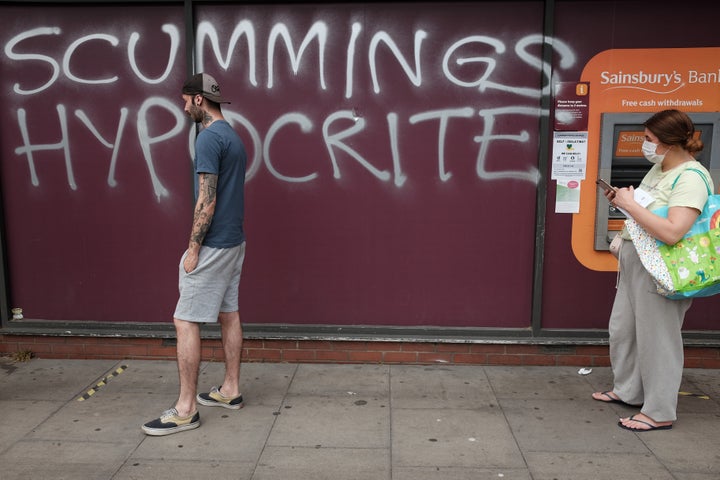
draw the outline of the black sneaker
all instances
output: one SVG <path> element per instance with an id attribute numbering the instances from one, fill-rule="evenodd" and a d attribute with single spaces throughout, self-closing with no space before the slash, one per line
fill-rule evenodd
<path id="1" fill-rule="evenodd" d="M 173 408 L 163 412 L 160 418 L 151 421 L 143 425 L 142 429 L 147 435 L 158 436 L 168 435 L 186 430 L 194 429 L 200 427 L 200 421 L 199 412 L 196 411 L 192 414 L 186 417 L 179 417 L 177 409 Z"/>
<path id="2" fill-rule="evenodd" d="M 199 403 L 205 406 L 218 406 L 229 409 L 237 410 L 243 407 L 243 399 L 241 394 L 236 397 L 225 397 L 219 391 L 221 387 L 213 387 L 209 393 L 199 393 L 196 398 Z"/>

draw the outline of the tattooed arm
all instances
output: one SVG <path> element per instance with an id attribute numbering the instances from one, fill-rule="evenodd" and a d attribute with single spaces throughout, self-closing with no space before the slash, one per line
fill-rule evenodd
<path id="1" fill-rule="evenodd" d="M 213 219 L 216 203 L 216 192 L 218 177 L 217 175 L 205 173 L 199 173 L 199 189 L 197 202 L 195 207 L 191 234 L 188 249 L 188 253 L 184 261 L 184 268 L 187 273 L 192 272 L 197 266 L 200 248 Z"/>

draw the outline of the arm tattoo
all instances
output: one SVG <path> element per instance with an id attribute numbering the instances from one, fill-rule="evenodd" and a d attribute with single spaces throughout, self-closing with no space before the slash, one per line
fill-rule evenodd
<path id="1" fill-rule="evenodd" d="M 216 200 L 216 194 L 218 175 L 203 173 L 199 177 L 199 191 L 198 198 L 194 213 L 193 225 L 190 242 L 201 245 L 210 227 L 214 213 Z"/>
<path id="2" fill-rule="evenodd" d="M 218 178 L 218 175 L 210 174 L 201 174 L 200 179 L 200 188 L 203 192 L 208 203 L 214 203 L 216 199 L 216 194 Z"/>

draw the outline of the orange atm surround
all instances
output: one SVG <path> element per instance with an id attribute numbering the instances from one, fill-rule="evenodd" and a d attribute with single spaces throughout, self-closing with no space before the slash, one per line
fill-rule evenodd
<path id="1" fill-rule="evenodd" d="M 609 218 L 599 224 L 597 216 L 599 197 L 595 183 L 599 175 L 611 175 L 613 166 L 606 172 L 601 169 L 601 127 L 605 114 L 634 114 L 633 124 L 642 126 L 642 122 L 655 112 L 669 108 L 676 108 L 695 115 L 705 113 L 720 117 L 720 71 L 718 67 L 719 47 L 701 48 L 641 49 L 618 49 L 601 52 L 591 59 L 584 68 L 580 81 L 590 84 L 590 102 L 588 124 L 588 147 L 586 175 L 581 188 L 579 213 L 573 215 L 571 242 L 573 252 L 578 261 L 587 268 L 598 271 L 617 271 L 617 261 L 608 251 L 596 249 L 596 225 L 609 229 L 620 229 L 623 220 Z M 667 71 L 674 74 L 672 84 L 639 83 L 645 78 L 661 78 L 657 75 L 653 77 L 646 74 L 659 74 Z M 720 154 L 720 123 L 714 119 L 710 143 L 714 139 L 718 139 L 713 158 Z M 710 159 L 710 170 L 716 183 L 720 185 L 720 164 Z M 706 142 L 705 132 L 701 138 Z"/>

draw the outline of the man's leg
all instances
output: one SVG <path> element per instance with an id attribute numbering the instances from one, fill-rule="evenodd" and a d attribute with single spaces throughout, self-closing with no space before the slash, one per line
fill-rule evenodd
<path id="1" fill-rule="evenodd" d="M 236 397 L 240 394 L 239 387 L 242 347 L 243 340 L 239 312 L 224 312 L 219 314 L 219 321 L 221 325 L 222 341 L 225 359 L 225 376 L 220 393 L 224 396 L 230 398 Z"/>
<path id="2" fill-rule="evenodd" d="M 177 359 L 180 384 L 180 392 L 176 407 L 179 415 L 184 416 L 188 415 L 196 410 L 196 399 L 198 376 L 201 353 L 200 327 L 198 323 L 190 322 L 178 319 L 174 319 L 177 336 Z"/>
<path id="3" fill-rule="evenodd" d="M 199 324 L 182 320 L 174 319 L 177 335 L 177 360 L 180 383 L 180 393 L 175 408 L 167 410 L 158 418 L 144 424 L 141 428 L 146 434 L 157 436 L 173 434 L 182 431 L 196 428 L 200 426 L 200 418 L 196 406 L 195 392 L 196 394 L 200 357 L 200 331 Z"/>
<path id="4" fill-rule="evenodd" d="M 242 408 L 243 402 L 239 387 L 240 369 L 243 339 L 238 306 L 238 291 L 244 257 L 245 243 L 223 252 L 227 266 L 233 270 L 227 280 L 227 284 L 217 317 L 221 327 L 223 348 L 225 359 L 225 375 L 222 383 L 219 388 L 215 387 L 209 392 L 200 393 L 196 398 L 199 403 L 206 406 L 216 406 L 236 410 Z"/>

